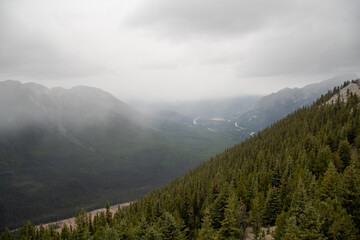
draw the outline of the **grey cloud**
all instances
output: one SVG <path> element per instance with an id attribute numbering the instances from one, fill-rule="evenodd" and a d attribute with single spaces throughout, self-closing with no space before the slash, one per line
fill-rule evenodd
<path id="1" fill-rule="evenodd" d="M 18 14 L 18 1 L 13 2 L 4 0 L 0 5 L 0 68 L 1 76 L 24 76 L 34 79 L 38 78 L 57 79 L 89 76 L 102 72 L 106 72 L 107 68 L 97 63 L 96 64 L 80 55 L 75 51 L 76 47 L 68 45 L 68 39 L 73 37 L 65 31 L 56 33 L 57 26 L 54 20 L 56 17 L 60 21 L 69 21 L 74 17 L 80 16 L 71 16 L 61 17 L 56 15 L 56 13 L 48 15 L 53 15 L 54 19 L 44 19 L 41 26 L 38 25 L 39 21 L 36 16 L 37 12 L 46 11 L 39 9 L 35 3 L 33 9 L 29 8 L 29 12 L 34 11 L 34 15 L 21 16 L 21 12 Z"/>
<path id="2" fill-rule="evenodd" d="M 255 32 L 267 26 L 273 17 L 293 6 L 287 1 L 282 1 L 278 0 L 270 1 L 262 0 L 250 1 L 228 0 L 219 1 L 217 0 L 199 0 L 195 1 L 189 0 L 176 1 L 158 0 L 153 1 L 143 1 L 135 12 L 127 18 L 126 24 L 142 28 L 148 28 L 165 33 L 166 37 L 181 38 L 196 37 L 207 38 L 208 34 L 212 37 L 228 37 L 228 35 L 238 35 Z"/>
<path id="3" fill-rule="evenodd" d="M 122 98 L 170 99 L 195 99 L 252 93 L 267 93 L 291 86 L 303 86 L 310 81 L 319 81 L 338 74 L 349 73 L 360 74 L 360 16 L 358 12 L 360 1 L 356 0 L 341 1 L 337 0 L 294 0 L 290 1 L 276 0 L 195 0 L 126 0 L 122 1 L 112 0 L 102 1 L 98 0 L 58 1 L 36 0 L 0 0 L 0 80 L 11 79 L 46 82 L 51 86 L 90 85 L 109 90 Z M 289 79 L 296 79 L 293 83 Z"/>
<path id="4" fill-rule="evenodd" d="M 155 36 L 177 42 L 185 43 L 200 40 L 208 51 L 218 52 L 201 62 L 201 64 L 221 64 L 232 65 L 240 78 L 266 77 L 300 75 L 339 74 L 359 71 L 360 59 L 360 17 L 357 12 L 360 7 L 360 2 L 355 0 L 345 1 L 274 1 L 257 0 L 253 1 L 227 0 L 223 1 L 209 0 L 190 1 L 192 0 L 177 1 L 157 0 L 142 2 L 139 7 L 127 20 L 127 24 L 142 30 L 150 32 Z M 220 52 L 226 44 L 230 45 L 224 53 Z"/>

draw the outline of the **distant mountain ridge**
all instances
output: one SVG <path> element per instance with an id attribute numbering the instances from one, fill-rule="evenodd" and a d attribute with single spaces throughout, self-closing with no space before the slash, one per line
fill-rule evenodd
<path id="1" fill-rule="evenodd" d="M 350 79 L 357 79 L 357 75 L 352 74 L 335 77 L 318 83 L 307 85 L 302 88 L 286 88 L 266 96 L 260 99 L 253 105 L 249 111 L 239 116 L 239 124 L 249 129 L 253 129 L 253 131 L 257 131 L 266 127 L 296 110 L 304 106 L 309 106 L 323 94 L 346 81 Z"/>

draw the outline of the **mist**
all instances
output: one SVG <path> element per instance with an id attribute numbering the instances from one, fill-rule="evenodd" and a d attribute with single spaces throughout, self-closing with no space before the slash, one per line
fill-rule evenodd
<path id="1" fill-rule="evenodd" d="M 250 2 L 229 0 L 223 1 L 167 1 L 163 0 L 141 1 L 63 1 L 59 2 L 40 0 L 29 1 L 21 0 L 2 0 L 0 4 L 0 80 L 14 79 L 23 82 L 37 82 L 50 88 L 55 87 L 69 88 L 80 85 L 97 87 L 109 92 L 125 102 L 134 101 L 192 101 L 215 98 L 231 98 L 247 95 L 266 95 L 286 87 L 299 87 L 343 74 L 352 73 L 359 75 L 360 55 L 360 20 L 357 11 L 360 7 L 360 3 L 354 0 L 346 1 L 294 1 L 288 2 L 259 0 Z"/>

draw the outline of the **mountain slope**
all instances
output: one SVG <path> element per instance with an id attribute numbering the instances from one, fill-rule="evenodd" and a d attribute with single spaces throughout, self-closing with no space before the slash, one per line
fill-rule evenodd
<path id="1" fill-rule="evenodd" d="M 155 119 L 151 120 L 135 111 L 112 95 L 99 89 L 87 87 L 77 87 L 70 89 L 55 88 L 49 89 L 41 85 L 33 83 L 24 84 L 14 81 L 0 82 L 0 228 L 7 226 L 18 226 L 28 219 L 36 222 L 54 220 L 72 215 L 77 207 L 84 207 L 88 209 L 101 207 L 104 201 L 108 200 L 113 203 L 124 202 L 139 198 L 144 194 L 166 183 L 171 179 L 181 174 L 218 151 L 232 145 L 233 141 L 226 136 L 213 134 L 206 131 L 194 130 L 172 122 L 167 122 L 168 129 L 161 129 L 145 122 L 156 122 L 160 126 L 165 125 Z"/>
<path id="2" fill-rule="evenodd" d="M 299 110 L 253 137 L 216 156 L 160 190 L 147 196 L 128 210 L 115 216 L 112 230 L 116 232 L 116 226 L 121 220 L 136 226 L 134 230 L 127 228 L 128 234 L 141 234 L 141 229 L 145 226 L 156 230 L 159 234 L 166 235 L 167 221 L 172 218 L 177 229 L 181 232 L 176 239 L 181 239 L 181 233 L 191 239 L 212 239 L 216 236 L 221 239 L 239 238 L 243 240 L 245 227 L 251 225 L 258 235 L 260 226 L 277 225 L 276 239 L 321 239 L 326 237 L 330 239 L 359 239 L 360 221 L 360 120 L 359 95 L 349 95 L 347 103 L 325 104 L 333 95 L 341 92 L 338 88 L 324 96 L 313 105 Z M 140 219 L 147 219 L 147 223 Z"/>
<path id="3" fill-rule="evenodd" d="M 344 81 L 358 78 L 354 75 L 345 75 L 343 76 L 335 77 L 331 79 L 318 83 L 308 85 L 302 88 L 286 88 L 262 98 L 255 103 L 248 112 L 241 115 L 238 120 L 240 125 L 255 132 L 266 127 L 296 110 L 304 106 L 310 106 L 317 98 L 343 83 Z"/>
<path id="4" fill-rule="evenodd" d="M 358 239 L 360 227 L 360 124 L 360 96 L 349 94 L 346 103 L 339 101 L 333 104 L 326 104 L 332 96 L 340 92 L 340 88 L 335 88 L 310 107 L 302 108 L 251 138 L 219 154 L 163 188 L 146 196 L 126 209 L 118 212 L 112 217 L 97 215 L 91 225 L 87 222 L 85 212 L 77 216 L 79 227 L 70 234 L 65 227 L 60 236 L 92 236 L 96 239 L 179 239 L 245 239 L 245 227 L 252 226 L 256 237 L 260 235 L 260 226 L 277 226 L 274 236 L 278 239 Z M 26 229 L 33 229 L 33 225 L 27 224 L 19 235 L 27 236 Z M 344 83 L 345 88 L 350 83 Z"/>

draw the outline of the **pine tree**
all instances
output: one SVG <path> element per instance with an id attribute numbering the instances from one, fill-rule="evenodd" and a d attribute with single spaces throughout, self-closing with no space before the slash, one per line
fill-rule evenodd
<path id="1" fill-rule="evenodd" d="M 211 213 L 212 223 L 213 228 L 217 230 L 218 228 L 219 230 L 221 226 L 221 222 L 222 222 L 224 218 L 224 214 L 226 203 L 228 196 L 228 185 L 224 183 L 220 191 L 220 192 L 215 200 L 210 212 Z"/>
<path id="2" fill-rule="evenodd" d="M 215 235 L 215 232 L 211 225 L 211 219 L 210 212 L 209 208 L 206 208 L 204 212 L 204 216 L 202 221 L 201 228 L 198 233 L 199 235 L 198 239 L 203 240 L 213 240 Z"/>
<path id="3" fill-rule="evenodd" d="M 5 231 L 1 238 L 0 239 L 5 240 L 12 240 L 14 239 L 9 229 L 6 227 Z"/>
<path id="4" fill-rule="evenodd" d="M 280 167 L 281 166 L 277 165 L 274 172 L 273 172 L 271 181 L 272 185 L 273 186 L 278 188 L 279 187 L 280 187 L 281 182 L 281 178 Z"/>
<path id="5" fill-rule="evenodd" d="M 264 215 L 265 223 L 269 225 L 274 225 L 277 216 L 281 211 L 281 202 L 277 188 L 273 187 L 275 188 L 271 188 L 268 192 L 268 195 L 265 204 Z"/>
<path id="6" fill-rule="evenodd" d="M 307 196 L 306 191 L 303 184 L 301 178 L 298 183 L 298 185 L 293 195 L 291 204 L 290 209 L 289 211 L 291 216 L 294 216 L 297 221 L 304 212 L 305 206 L 307 200 Z"/>
<path id="7" fill-rule="evenodd" d="M 177 240 L 184 239 L 184 237 L 181 231 L 180 230 L 179 224 L 177 223 L 175 218 L 172 214 L 168 212 L 164 212 L 164 213 L 161 219 L 161 224 L 160 222 L 161 227 L 162 239 L 165 240 Z"/>
<path id="8" fill-rule="evenodd" d="M 322 224 L 320 220 L 319 216 L 313 205 L 311 201 L 307 201 L 309 202 L 306 202 L 305 207 L 303 214 L 301 214 L 298 220 L 299 224 L 298 237 L 301 239 L 316 239 L 320 240 L 325 238 L 321 230 Z"/>
<path id="9" fill-rule="evenodd" d="M 66 224 L 64 222 L 62 229 L 61 228 L 61 233 L 60 235 L 62 240 L 65 240 L 70 239 L 70 232 Z"/>
<path id="10" fill-rule="evenodd" d="M 20 234 L 19 238 L 22 239 L 26 240 L 35 239 L 36 235 L 35 237 L 35 227 L 29 220 L 27 224 L 28 225 L 26 225 L 20 230 Z"/>
<path id="11" fill-rule="evenodd" d="M 324 177 L 321 183 L 319 191 L 319 196 L 321 200 L 326 200 L 324 199 L 331 198 L 333 199 L 340 196 L 338 195 L 340 194 L 338 185 L 339 183 L 339 177 L 335 167 L 333 163 L 331 162 L 330 162 L 327 170 L 324 175 Z"/>
<path id="12" fill-rule="evenodd" d="M 110 225 L 111 225 L 112 219 L 112 213 L 110 211 L 110 206 L 108 201 L 106 201 L 105 207 L 106 211 L 105 216 L 106 214 L 106 222 Z"/>
<path id="13" fill-rule="evenodd" d="M 144 240 L 162 240 L 161 233 L 158 231 L 153 227 L 149 227 L 148 229 L 147 227 L 146 235 L 141 239 Z"/>
<path id="14" fill-rule="evenodd" d="M 224 219 L 221 223 L 221 227 L 218 232 L 217 239 L 221 240 L 230 239 L 238 239 L 239 237 L 240 231 L 237 225 L 237 218 L 239 213 L 238 202 L 238 201 L 235 195 L 231 193 L 227 201 L 224 213 Z"/>
<path id="15" fill-rule="evenodd" d="M 349 165 L 350 165 L 351 157 L 351 148 L 349 142 L 346 140 L 344 140 L 339 143 L 338 152 L 339 155 L 345 167 Z"/>
<path id="16" fill-rule="evenodd" d="M 251 205 L 251 209 L 249 213 L 250 219 L 251 222 L 256 236 L 256 234 L 258 234 L 262 224 L 262 212 L 263 212 L 259 193 L 257 193 L 254 197 L 254 198 Z"/>
<path id="17" fill-rule="evenodd" d="M 324 174 L 328 166 L 328 165 L 332 158 L 332 153 L 329 147 L 327 145 L 321 148 L 320 149 L 318 154 L 314 165 L 312 169 L 314 174 L 318 177 Z"/>
<path id="18" fill-rule="evenodd" d="M 360 230 L 360 173 L 358 169 L 357 170 L 353 164 L 346 168 L 343 174 L 343 183 L 342 188 L 343 204 L 344 208 L 352 215 L 354 223 L 356 224 L 356 228 Z"/>
<path id="19" fill-rule="evenodd" d="M 288 217 L 286 212 L 283 211 L 282 213 L 277 216 L 276 222 L 276 226 L 277 226 L 273 235 L 275 239 L 282 239 L 285 234 L 286 230 L 286 225 Z"/>
<path id="20" fill-rule="evenodd" d="M 322 229 L 325 235 L 329 239 L 334 239 L 338 240 L 343 239 L 356 239 L 356 234 L 357 230 L 353 221 L 352 218 L 340 204 L 339 200 L 335 199 L 327 199 L 326 201 L 322 201 L 319 206 L 320 211 L 323 224 L 322 225 Z"/>
<path id="21" fill-rule="evenodd" d="M 299 235 L 299 231 L 298 227 L 296 223 L 296 219 L 295 216 L 290 216 L 286 221 L 286 228 L 284 232 L 284 236 L 283 236 L 282 240 L 300 240 Z"/>

